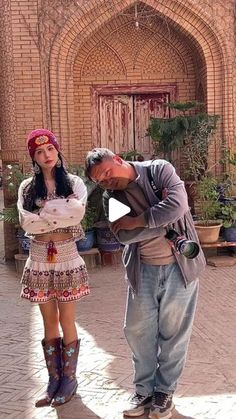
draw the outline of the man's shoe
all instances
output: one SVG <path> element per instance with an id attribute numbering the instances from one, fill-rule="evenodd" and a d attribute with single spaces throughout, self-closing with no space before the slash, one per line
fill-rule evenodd
<path id="1" fill-rule="evenodd" d="M 172 400 L 172 395 L 161 392 L 155 392 L 152 399 L 152 403 L 149 415 L 149 419 L 167 419 L 172 418 L 172 414 L 171 412 L 174 408 L 174 404 Z"/>
<path id="2" fill-rule="evenodd" d="M 123 414 L 130 417 L 137 417 L 143 415 L 146 408 L 149 408 L 151 405 L 152 400 L 152 396 L 144 396 L 137 393 L 135 393 L 131 398 L 129 401 L 130 405 L 131 406 L 127 409 L 123 411 Z"/>

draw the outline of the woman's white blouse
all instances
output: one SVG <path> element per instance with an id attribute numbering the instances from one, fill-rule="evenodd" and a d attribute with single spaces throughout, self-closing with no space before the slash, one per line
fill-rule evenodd
<path id="1" fill-rule="evenodd" d="M 73 192 L 76 196 L 76 198 L 58 198 L 47 201 L 46 202 L 43 208 L 39 209 L 38 214 L 27 211 L 23 208 L 24 200 L 24 191 L 26 187 L 31 181 L 32 177 L 27 179 L 22 182 L 19 188 L 17 206 L 19 214 L 19 219 L 21 227 L 30 235 L 47 233 L 59 229 L 78 225 L 81 221 L 85 213 L 86 202 L 87 198 L 87 189 L 82 179 L 75 175 L 69 174 L 72 186 Z"/>

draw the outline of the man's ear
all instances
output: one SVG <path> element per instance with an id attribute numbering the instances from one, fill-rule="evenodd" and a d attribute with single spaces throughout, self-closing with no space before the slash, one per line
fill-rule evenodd
<path id="1" fill-rule="evenodd" d="M 120 164 L 120 166 L 123 162 L 122 158 L 120 156 L 116 155 L 112 157 L 113 161 L 116 163 Z"/>

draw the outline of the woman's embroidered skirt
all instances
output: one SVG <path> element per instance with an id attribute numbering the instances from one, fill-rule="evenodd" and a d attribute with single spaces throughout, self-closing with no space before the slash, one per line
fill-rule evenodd
<path id="1" fill-rule="evenodd" d="M 30 253 L 25 265 L 24 271 L 21 280 L 22 286 L 21 297 L 37 303 L 45 303 L 51 300 L 55 299 L 61 302 L 67 302 L 77 300 L 84 296 L 89 294 L 88 275 L 84 261 L 78 253 L 77 247 L 74 239 L 54 242 L 56 253 L 55 263 L 48 262 L 48 242 L 31 240 Z"/>

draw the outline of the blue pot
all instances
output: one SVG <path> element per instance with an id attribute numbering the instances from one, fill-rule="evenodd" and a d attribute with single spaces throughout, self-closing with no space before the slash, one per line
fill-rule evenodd
<path id="1" fill-rule="evenodd" d="M 236 242 L 236 226 L 230 226 L 232 227 L 224 228 L 223 233 L 225 240 L 229 242 Z"/>
<path id="2" fill-rule="evenodd" d="M 90 230 L 86 232 L 85 233 L 85 238 L 80 240 L 76 240 L 76 243 L 78 251 L 85 251 L 89 250 L 93 247 L 95 240 L 95 232 L 94 230 Z"/>
<path id="3" fill-rule="evenodd" d="M 96 225 L 97 245 L 99 249 L 105 252 L 110 252 L 115 251 L 120 249 L 120 243 L 119 243 L 106 222 L 97 222 Z"/>
<path id="4" fill-rule="evenodd" d="M 29 253 L 30 247 L 30 238 L 27 237 L 23 235 L 19 235 L 18 238 L 19 244 L 24 254 L 25 253 Z"/>

